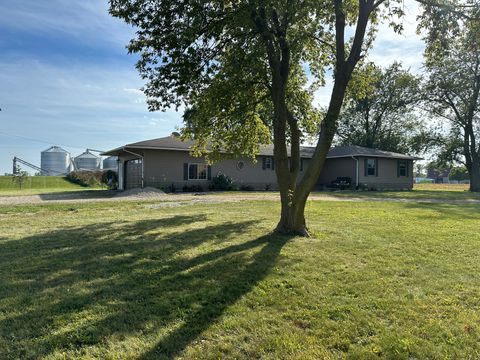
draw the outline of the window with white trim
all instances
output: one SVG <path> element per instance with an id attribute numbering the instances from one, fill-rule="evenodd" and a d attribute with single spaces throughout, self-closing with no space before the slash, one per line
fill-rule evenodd
<path id="1" fill-rule="evenodd" d="M 194 163 L 190 163 L 188 169 L 188 180 L 206 180 L 207 178 L 208 165 L 206 164 Z"/>

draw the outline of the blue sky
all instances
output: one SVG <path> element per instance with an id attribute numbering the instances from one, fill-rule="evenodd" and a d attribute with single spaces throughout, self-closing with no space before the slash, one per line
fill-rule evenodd
<path id="1" fill-rule="evenodd" d="M 76 156 L 86 148 L 105 150 L 127 143 L 169 135 L 181 122 L 181 115 L 173 111 L 149 113 L 142 93 L 138 90 L 143 84 L 134 66 L 136 57 L 127 53 L 125 46 L 134 33 L 132 28 L 109 15 L 107 1 L 101 0 L 1 0 L 0 5 L 0 109 L 0 174 L 11 171 L 13 155 L 38 165 L 40 161 L 40 152 L 52 145 L 60 145 Z M 423 45 L 415 31 L 416 4 L 412 1 L 406 1 L 405 33 L 397 35 L 383 25 L 369 59 L 386 66 L 395 60 L 401 60 L 415 71 L 420 70 Z M 327 103 L 331 81 L 317 96 L 318 105 Z"/>

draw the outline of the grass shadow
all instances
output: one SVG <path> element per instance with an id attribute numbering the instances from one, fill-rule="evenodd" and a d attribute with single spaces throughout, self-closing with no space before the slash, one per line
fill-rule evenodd
<path id="1" fill-rule="evenodd" d="M 121 224 L 112 222 L 50 232 L 0 244 L 0 277 L 3 285 L 0 289 L 0 314 L 7 314 L 0 318 L 0 347 L 5 347 L 4 354 L 7 358 L 39 358 L 60 351 L 76 355 L 91 347 L 107 348 L 107 344 L 141 334 L 152 340 L 142 359 L 174 358 L 214 322 L 219 319 L 227 308 L 245 294 L 269 273 L 288 237 L 270 235 L 239 241 L 238 237 L 259 221 L 228 222 L 209 224 L 205 215 L 187 215 Z"/>

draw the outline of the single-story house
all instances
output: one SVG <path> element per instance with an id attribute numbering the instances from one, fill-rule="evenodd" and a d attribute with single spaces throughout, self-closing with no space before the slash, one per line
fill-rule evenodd
<path id="1" fill-rule="evenodd" d="M 231 159 L 208 165 L 204 158 L 193 157 L 190 152 L 193 142 L 180 140 L 176 135 L 129 144 L 106 152 L 101 155 L 118 157 L 119 190 L 151 186 L 160 188 L 173 186 L 177 189 L 194 186 L 207 189 L 212 177 L 222 173 L 232 178 L 236 184 L 258 190 L 276 189 L 277 185 L 272 145 L 262 147 L 256 161 L 246 158 Z M 421 158 L 402 154 L 356 146 L 338 146 L 330 150 L 323 170 L 317 182 L 317 188 L 326 188 L 339 177 L 350 177 L 353 188 L 384 189 L 399 189 L 408 190 L 413 188 L 413 161 Z M 301 173 L 307 168 L 314 151 L 313 147 L 302 146 L 301 151 Z"/>

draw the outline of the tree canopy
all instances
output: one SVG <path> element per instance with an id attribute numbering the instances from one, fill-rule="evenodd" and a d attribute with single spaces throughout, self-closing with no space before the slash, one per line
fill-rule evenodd
<path id="1" fill-rule="evenodd" d="M 129 51 L 141 55 L 136 67 L 146 82 L 145 90 L 150 110 L 161 110 L 171 106 L 185 106 L 183 135 L 196 141 L 195 154 L 218 158 L 221 149 L 232 156 L 245 155 L 252 157 L 258 153 L 260 144 L 270 142 L 274 144 L 275 169 L 281 196 L 282 208 L 278 231 L 306 233 L 304 214 L 306 200 L 322 169 L 334 136 L 347 85 L 357 64 L 371 45 L 378 21 L 385 16 L 394 18 L 403 14 L 400 1 L 370 0 L 270 0 L 222 1 L 174 0 L 110 0 L 110 10 L 112 14 L 135 26 L 137 33 L 128 46 Z M 313 90 L 324 83 L 325 72 L 329 68 L 333 70 L 334 82 L 330 102 L 324 114 L 313 106 Z M 300 144 L 304 135 L 315 132 L 318 142 L 310 164 L 300 177 Z"/>
<path id="2" fill-rule="evenodd" d="M 431 113 L 439 118 L 447 121 L 449 125 L 449 133 L 443 141 L 443 152 L 442 157 L 464 163 L 470 175 L 471 191 L 480 191 L 480 3 L 462 3 L 458 6 L 456 11 L 451 11 L 441 8 L 425 5 L 420 27 L 427 30 L 426 38 L 425 65 L 428 77 L 424 85 L 427 107 Z"/>
<path id="3" fill-rule="evenodd" d="M 403 69 L 400 63 L 396 62 L 388 67 L 383 69 L 372 63 L 365 64 L 357 69 L 356 74 L 350 83 L 345 102 L 340 118 L 337 134 L 339 143 L 343 145 L 356 145 L 403 153 L 420 152 L 420 148 L 424 145 L 429 136 L 425 130 L 424 120 L 419 113 L 417 106 L 420 98 L 420 77 L 413 75 L 407 70 Z"/>

